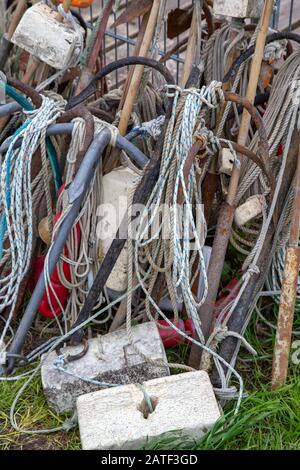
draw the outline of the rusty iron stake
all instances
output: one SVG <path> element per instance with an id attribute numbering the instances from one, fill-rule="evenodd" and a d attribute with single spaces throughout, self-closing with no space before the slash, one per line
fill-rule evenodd
<path id="1" fill-rule="evenodd" d="M 287 375 L 293 323 L 296 298 L 298 281 L 298 276 L 300 264 L 300 249 L 299 244 L 300 222 L 300 145 L 299 147 L 295 185 L 295 192 L 294 207 L 290 234 L 289 245 L 286 251 L 284 272 L 276 335 L 273 360 L 272 377 L 272 388 L 274 389 L 283 385 L 286 381 Z"/>
<path id="2" fill-rule="evenodd" d="M 86 49 L 88 52 L 87 62 L 83 64 L 81 72 L 79 81 L 76 88 L 75 95 L 77 95 L 89 84 L 92 79 L 96 64 L 97 59 L 102 51 L 103 40 L 107 26 L 108 21 L 113 7 L 113 0 L 107 0 L 104 5 L 102 5 L 101 17 L 99 17 L 100 22 L 97 26 L 98 28 L 97 32 L 92 36 L 88 45 Z"/>
<path id="3" fill-rule="evenodd" d="M 231 229 L 233 221 L 235 209 L 235 199 L 238 185 L 240 170 L 240 164 L 235 163 L 231 177 L 226 201 L 221 208 L 214 239 L 208 271 L 208 284 L 209 288 L 206 300 L 199 310 L 199 316 L 201 321 L 202 329 L 205 339 L 207 340 L 213 324 L 213 315 L 214 305 L 216 300 L 223 267 L 226 253 L 231 233 Z M 268 175 L 271 175 L 269 164 L 269 152 L 266 131 L 261 118 L 257 110 L 247 99 L 233 93 L 225 92 L 225 100 L 232 101 L 243 106 L 250 114 L 256 126 L 260 140 L 258 150 L 261 157 L 261 164 Z M 199 369 L 202 352 L 196 345 L 192 345 L 189 361 L 190 366 Z M 238 148 L 243 149 L 243 145 Z"/>
<path id="4" fill-rule="evenodd" d="M 276 229 L 276 224 L 272 223 L 265 239 L 264 248 L 257 263 L 260 272 L 252 275 L 247 287 L 243 293 L 227 324 L 228 330 L 240 333 L 244 331 L 250 319 L 249 312 L 253 308 L 256 297 L 259 292 L 263 287 L 265 280 L 272 258 L 272 246 Z M 278 210 L 279 214 L 285 209 L 287 202 L 287 195 L 296 171 L 297 161 L 297 157 L 299 146 L 299 137 L 297 129 L 293 134 L 286 163 L 285 176 L 282 182 L 278 198 Z M 238 351 L 240 347 L 240 343 L 238 339 L 233 337 L 227 337 L 221 343 L 218 352 L 220 356 L 234 367 L 234 362 L 231 363 L 233 357 Z M 211 380 L 215 387 L 220 387 L 221 383 L 219 373 L 214 366 Z M 222 366 L 226 376 L 227 370 L 226 366 Z"/>
<path id="5" fill-rule="evenodd" d="M 219 174 L 213 171 L 212 166 L 207 172 L 202 185 L 203 202 L 204 210 L 204 216 L 208 226 L 209 227 L 213 205 L 215 195 L 218 189 L 219 183 Z"/>
<path id="6" fill-rule="evenodd" d="M 213 321 L 213 312 L 223 268 L 228 244 L 231 234 L 231 229 L 235 212 L 235 206 L 232 202 L 232 196 L 235 190 L 234 188 L 237 180 L 235 175 L 239 173 L 239 162 L 234 164 L 238 167 L 237 172 L 233 172 L 232 184 L 226 200 L 221 207 L 215 234 L 209 266 L 208 273 L 208 285 L 209 287 L 206 299 L 199 311 L 199 315 L 201 322 L 202 329 L 205 339 L 207 339 L 209 335 Z M 189 360 L 189 365 L 197 369 L 199 368 L 201 356 L 201 351 L 198 347 L 193 345 L 191 349 Z"/>

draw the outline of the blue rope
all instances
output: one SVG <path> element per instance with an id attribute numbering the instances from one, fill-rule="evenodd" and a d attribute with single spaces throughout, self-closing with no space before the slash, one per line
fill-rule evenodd
<path id="1" fill-rule="evenodd" d="M 56 152 L 54 147 L 49 137 L 46 140 L 47 151 L 50 162 L 52 172 L 54 180 L 55 186 L 56 191 L 58 191 L 62 184 L 62 180 L 61 176 Z M 6 83 L 5 88 L 6 94 L 15 100 L 19 104 L 27 111 L 35 110 L 33 106 L 28 99 L 27 99 L 22 95 L 16 91 L 16 89 Z M 15 132 L 14 136 L 18 134 Z M 21 128 L 21 130 L 25 127 Z"/>
<path id="2" fill-rule="evenodd" d="M 11 161 L 10 157 L 10 153 L 9 152 L 8 159 L 7 169 L 6 176 L 6 201 L 9 208 L 11 200 L 10 181 Z M 3 244 L 6 230 L 7 226 L 6 216 L 4 212 L 1 216 L 0 231 L 0 259 L 2 258 L 3 254 Z M 30 121 L 28 121 L 23 124 L 13 135 L 13 137 L 15 137 L 19 134 L 28 126 Z"/>
<path id="3" fill-rule="evenodd" d="M 138 134 L 136 135 L 132 138 L 130 140 L 132 143 L 136 141 L 138 138 L 143 137 L 148 137 L 149 135 L 149 134 L 145 129 L 141 129 L 141 127 L 133 127 L 128 134 L 128 136 L 129 136 L 134 133 Z"/>

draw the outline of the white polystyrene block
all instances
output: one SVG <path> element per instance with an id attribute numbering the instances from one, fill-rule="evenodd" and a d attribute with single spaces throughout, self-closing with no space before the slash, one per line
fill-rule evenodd
<path id="1" fill-rule="evenodd" d="M 57 21 L 57 12 L 43 3 L 38 3 L 27 9 L 16 29 L 11 40 L 15 44 L 47 64 L 59 70 L 67 66 L 74 51 L 78 35 L 68 23 Z"/>
<path id="2" fill-rule="evenodd" d="M 129 168 L 125 167 L 118 167 L 103 177 L 103 196 L 101 208 L 97 211 L 100 218 L 100 220 L 97 226 L 97 237 L 99 241 L 99 247 L 98 254 L 99 262 L 103 260 L 109 248 L 126 213 L 128 205 L 128 199 L 135 186 L 137 178 L 137 174 Z M 106 286 L 114 291 L 121 292 L 125 291 L 127 287 L 127 265 L 128 261 L 127 246 L 126 243 L 107 281 Z"/>
<path id="3" fill-rule="evenodd" d="M 234 218 L 235 222 L 238 226 L 242 226 L 254 219 L 262 214 L 262 204 L 261 197 L 255 195 L 250 197 L 247 201 L 236 209 Z"/>
<path id="4" fill-rule="evenodd" d="M 239 18 L 259 18 L 262 13 L 264 0 L 214 0 L 213 9 L 215 15 L 219 15 L 232 17 Z"/>
<path id="5" fill-rule="evenodd" d="M 147 361 L 134 350 L 129 341 L 126 330 L 120 330 L 89 340 L 87 353 L 81 358 L 65 364 L 66 370 L 78 376 L 97 381 L 115 384 L 125 384 L 147 380 L 169 374 L 169 368 L 165 366 L 156 366 Z M 57 354 L 54 350 L 45 359 L 42 365 L 41 373 L 43 389 L 48 402 L 57 412 L 71 411 L 75 406 L 77 397 L 100 388 L 99 386 L 70 375 L 55 368 L 55 360 L 57 360 Z M 148 322 L 132 327 L 133 342 L 146 357 L 154 361 L 166 361 L 166 354 L 156 324 L 152 322 Z M 61 354 L 66 356 L 78 354 L 82 349 L 82 345 L 78 346 L 68 346 L 61 349 Z"/>
<path id="6" fill-rule="evenodd" d="M 223 148 L 221 152 L 220 159 L 220 163 L 219 172 L 230 176 L 232 172 L 234 160 L 234 156 L 231 151 L 231 150 L 227 148 Z"/>

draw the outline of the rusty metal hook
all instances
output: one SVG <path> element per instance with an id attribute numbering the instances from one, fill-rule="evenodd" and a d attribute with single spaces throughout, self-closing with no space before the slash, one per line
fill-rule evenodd
<path id="1" fill-rule="evenodd" d="M 73 362 L 80 359 L 85 356 L 88 351 L 89 347 L 88 341 L 84 338 L 82 339 L 83 349 L 78 353 L 73 355 L 69 354 L 64 358 L 65 362 L 70 363 L 68 362 Z M 62 355 L 61 349 L 61 345 L 58 345 L 56 349 L 56 352 L 58 356 Z"/>

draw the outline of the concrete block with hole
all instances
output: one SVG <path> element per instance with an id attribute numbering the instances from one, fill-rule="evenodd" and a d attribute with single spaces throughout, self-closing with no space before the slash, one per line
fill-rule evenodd
<path id="1" fill-rule="evenodd" d="M 130 343 L 125 330 L 120 330 L 88 340 L 88 351 L 82 358 L 66 363 L 65 368 L 72 374 L 106 383 L 119 384 L 129 384 L 169 375 L 169 368 L 165 366 L 157 366 L 151 364 L 135 351 Z M 48 402 L 58 413 L 73 410 L 76 404 L 76 398 L 86 393 L 104 388 L 87 382 L 59 370 L 55 367 L 54 362 L 57 358 L 57 354 L 54 350 L 46 357 L 41 370 L 42 385 Z M 156 325 L 153 321 L 135 326 L 132 330 L 134 343 L 143 354 L 148 358 L 155 361 L 160 360 L 166 361 L 166 354 Z M 69 346 L 62 348 L 60 352 L 65 356 L 78 354 L 84 348 L 80 346 Z"/>
<path id="2" fill-rule="evenodd" d="M 121 386 L 110 390 L 106 389 L 81 396 L 77 400 L 77 409 L 81 442 L 83 450 L 134 450 L 139 449 L 147 442 L 159 439 L 171 432 L 199 441 L 220 416 L 220 412 L 208 374 L 204 371 L 195 371 L 156 379 L 144 382 L 143 387 L 147 394 L 147 399 L 142 389 L 134 384 Z M 151 413 L 146 401 L 151 400 L 153 410 Z"/>

